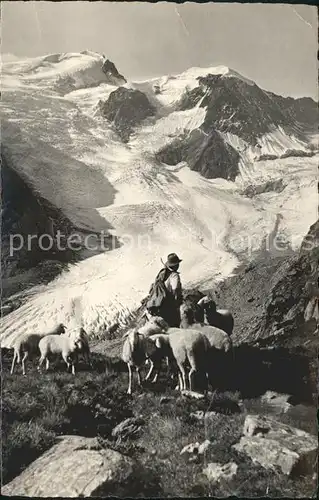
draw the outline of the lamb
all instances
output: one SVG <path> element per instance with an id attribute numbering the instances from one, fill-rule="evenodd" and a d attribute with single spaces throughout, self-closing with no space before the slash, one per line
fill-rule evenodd
<path id="1" fill-rule="evenodd" d="M 198 301 L 198 305 L 203 308 L 205 320 L 209 325 L 214 326 L 220 329 L 225 331 L 228 335 L 232 335 L 234 324 L 234 320 L 233 316 L 229 310 L 225 309 L 217 309 L 215 301 L 206 296 Z"/>
<path id="2" fill-rule="evenodd" d="M 156 347 L 154 342 L 148 337 L 140 333 L 137 329 L 133 329 L 125 334 L 123 337 L 125 338 L 122 350 L 122 357 L 123 361 L 127 364 L 128 368 L 129 376 L 129 383 L 127 393 L 130 394 L 132 393 L 132 368 L 135 367 L 137 375 L 139 387 L 141 384 L 140 368 L 148 357 L 150 357 L 156 353 Z M 152 364 L 151 370 L 153 366 Z"/>
<path id="3" fill-rule="evenodd" d="M 39 372 L 44 361 L 46 361 L 46 370 L 50 369 L 49 368 L 49 354 L 61 354 L 64 361 L 66 362 L 68 371 L 71 364 L 72 368 L 72 374 L 75 375 L 75 369 L 76 351 L 80 351 L 82 347 L 82 342 L 80 337 L 76 338 L 72 338 L 66 335 L 47 335 L 40 340 L 39 344 L 39 348 L 41 355 L 39 362 L 38 368 Z M 71 363 L 67 359 L 71 358 Z"/>
<path id="4" fill-rule="evenodd" d="M 179 379 L 179 387 L 181 391 L 186 389 L 186 379 L 185 364 L 187 360 L 191 368 L 188 375 L 189 387 L 193 391 L 194 381 L 194 376 L 196 372 L 204 372 L 208 381 L 208 375 L 207 371 L 208 365 L 208 355 L 210 348 L 210 344 L 206 336 L 197 330 L 187 329 L 169 328 L 168 335 L 162 334 L 158 334 L 151 337 L 154 342 L 156 347 L 160 350 L 162 356 L 167 356 L 171 361 L 175 360 L 177 364 L 179 371 L 178 375 Z"/>
<path id="5" fill-rule="evenodd" d="M 32 354 L 37 354 L 39 350 L 39 343 L 42 338 L 47 335 L 59 335 L 65 333 L 66 327 L 60 322 L 55 329 L 45 334 L 26 334 L 14 344 L 13 348 L 14 350 L 14 354 L 10 373 L 13 374 L 16 361 L 19 365 L 20 361 L 22 365 L 22 372 L 24 376 L 26 374 L 25 367 L 25 363 L 28 357 Z M 22 353 L 23 355 L 22 362 L 21 359 Z"/>

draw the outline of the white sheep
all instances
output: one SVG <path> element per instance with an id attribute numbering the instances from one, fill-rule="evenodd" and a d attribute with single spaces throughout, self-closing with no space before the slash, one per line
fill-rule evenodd
<path id="1" fill-rule="evenodd" d="M 156 347 L 154 342 L 150 338 L 143 335 L 144 334 L 139 333 L 137 329 L 133 329 L 128 332 L 123 336 L 124 340 L 122 351 L 122 357 L 123 361 L 127 364 L 128 368 L 129 376 L 129 383 L 127 393 L 130 394 L 132 393 L 132 368 L 135 368 L 136 370 L 138 380 L 138 384 L 141 385 L 140 367 L 144 364 L 145 360 L 153 355 L 156 351 Z"/>
<path id="2" fill-rule="evenodd" d="M 150 338 L 155 342 L 155 346 L 159 349 L 162 357 L 166 356 L 172 361 L 176 361 L 179 371 L 178 375 L 179 381 L 179 387 L 181 391 L 186 389 L 186 379 L 185 364 L 187 360 L 191 368 L 188 377 L 190 390 L 193 390 L 194 383 L 193 378 L 196 372 L 204 372 L 208 380 L 208 375 L 207 371 L 208 365 L 208 356 L 210 348 L 210 344 L 206 336 L 197 330 L 187 329 L 170 328 L 167 334 L 156 334 Z"/>
<path id="3" fill-rule="evenodd" d="M 59 335 L 65 333 L 66 327 L 60 322 L 55 329 L 46 333 L 38 334 L 26 334 L 18 340 L 15 343 L 13 347 L 14 351 L 14 354 L 10 373 L 13 374 L 16 361 L 19 365 L 20 361 L 22 365 L 22 372 L 25 376 L 25 363 L 28 357 L 32 354 L 37 354 L 39 350 L 39 343 L 42 338 L 47 335 Z M 22 361 L 21 359 L 22 353 L 23 354 Z"/>
<path id="4" fill-rule="evenodd" d="M 39 372 L 44 361 L 46 361 L 46 370 L 50 369 L 49 368 L 49 356 L 52 354 L 60 354 L 67 365 L 68 371 L 71 363 L 72 369 L 72 374 L 75 375 L 75 365 L 76 351 L 82 349 L 82 343 L 80 338 L 72 338 L 66 335 L 47 335 L 40 340 L 39 344 L 39 348 L 41 355 L 39 362 L 38 368 Z M 72 359 L 70 364 L 69 359 Z"/>
<path id="5" fill-rule="evenodd" d="M 166 332 L 168 330 L 169 326 L 166 321 L 162 318 L 158 316 L 152 316 L 150 315 L 147 322 L 142 326 L 138 328 L 138 332 L 142 334 L 147 337 L 153 335 Z"/>
<path id="6" fill-rule="evenodd" d="M 197 305 L 203 308 L 205 321 L 209 325 L 214 326 L 220 329 L 225 331 L 228 335 L 232 334 L 234 326 L 234 319 L 232 314 L 229 310 L 225 309 L 217 309 L 215 301 L 206 296 L 198 301 Z"/>

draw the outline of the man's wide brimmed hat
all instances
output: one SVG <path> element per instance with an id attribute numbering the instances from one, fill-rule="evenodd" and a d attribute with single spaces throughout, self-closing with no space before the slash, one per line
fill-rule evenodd
<path id="1" fill-rule="evenodd" d="M 170 253 L 167 257 L 167 261 L 165 262 L 165 266 L 168 267 L 170 267 L 179 264 L 182 260 L 174 253 Z"/>

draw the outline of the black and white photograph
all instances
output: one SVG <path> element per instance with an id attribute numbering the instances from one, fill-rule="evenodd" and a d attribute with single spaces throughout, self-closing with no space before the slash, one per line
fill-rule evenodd
<path id="1" fill-rule="evenodd" d="M 1 5 L 1 314 L 0 325 L 2 392 L 1 489 L 3 497 L 50 498 L 185 498 L 204 497 L 227 498 L 315 498 L 318 490 L 318 374 L 319 322 L 318 247 L 319 238 L 318 193 L 319 140 L 318 91 L 318 14 L 315 5 L 268 3 L 105 1 L 3 1 Z"/>

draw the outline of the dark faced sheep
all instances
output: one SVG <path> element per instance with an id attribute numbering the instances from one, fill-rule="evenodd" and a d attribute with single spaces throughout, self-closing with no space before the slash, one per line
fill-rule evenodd
<path id="1" fill-rule="evenodd" d="M 76 362 L 78 362 L 78 354 L 82 354 L 86 363 L 91 367 L 90 354 L 89 339 L 88 335 L 84 329 L 83 327 L 78 327 L 66 333 L 66 335 L 78 341 L 79 340 L 81 341 L 81 345 L 75 354 Z"/>
<path id="2" fill-rule="evenodd" d="M 234 324 L 234 320 L 233 316 L 229 310 L 225 309 L 217 309 L 216 304 L 214 300 L 208 297 L 204 297 L 198 301 L 198 305 L 203 309 L 204 313 L 204 318 L 205 322 L 209 325 L 214 326 L 224 331 L 229 335 L 231 335 L 233 331 Z"/>

